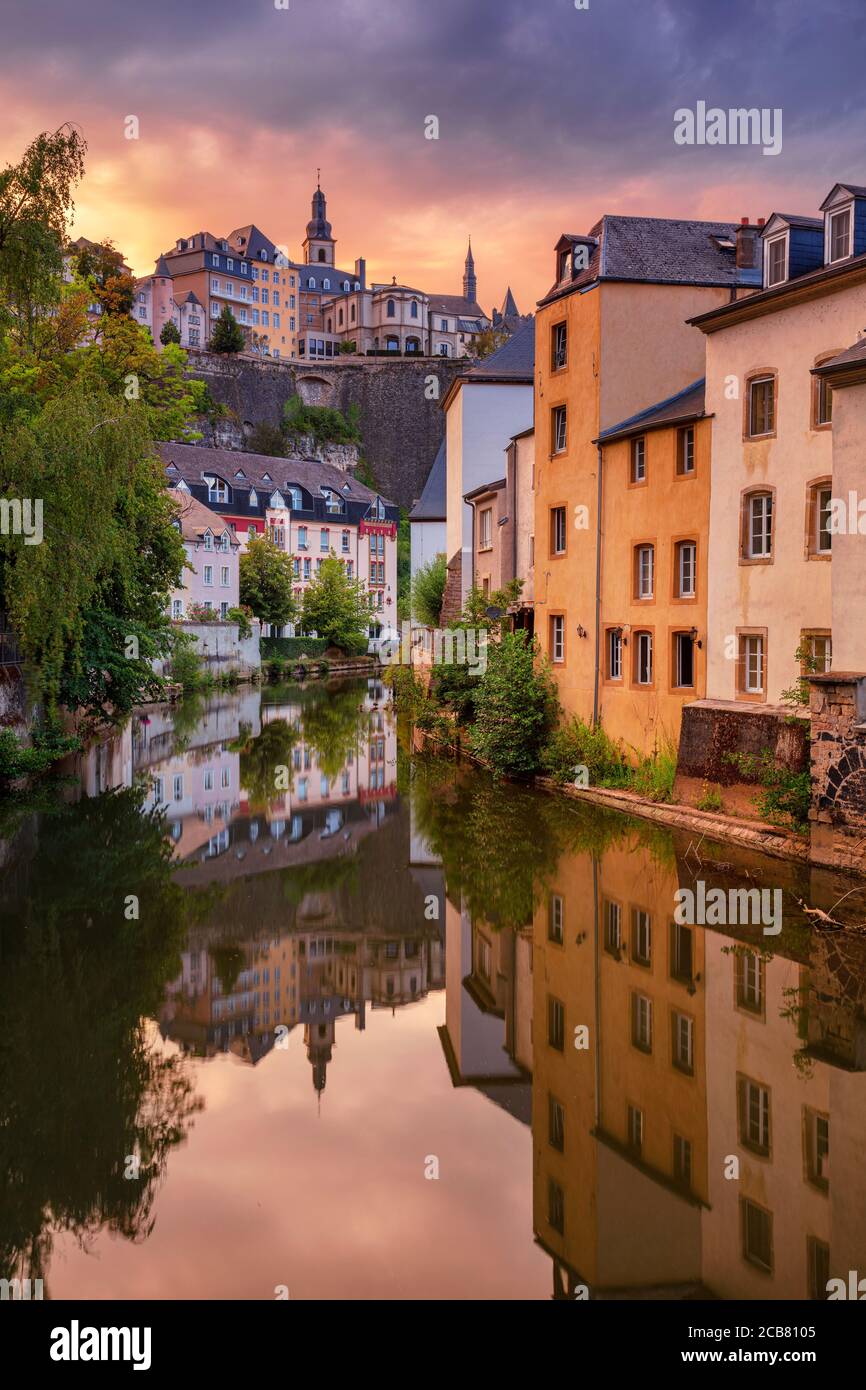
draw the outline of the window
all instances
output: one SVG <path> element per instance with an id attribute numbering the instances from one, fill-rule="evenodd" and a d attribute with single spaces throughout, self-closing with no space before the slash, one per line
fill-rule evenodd
<path id="1" fill-rule="evenodd" d="M 551 334 L 551 369 L 555 371 L 566 366 L 567 362 L 567 326 L 565 322 L 554 325 Z"/>
<path id="2" fill-rule="evenodd" d="M 632 993 L 632 1043 L 635 1048 L 648 1054 L 652 1052 L 652 1017 L 653 1007 L 652 1002 L 646 995 Z"/>
<path id="3" fill-rule="evenodd" d="M 738 667 L 738 689 L 741 694 L 759 697 L 763 695 L 765 686 L 765 640 L 762 634 L 741 634 L 739 638 Z"/>
<path id="4" fill-rule="evenodd" d="M 773 542 L 773 518 L 774 500 L 772 492 L 753 492 L 745 496 L 745 554 L 747 559 L 768 559 L 772 558 Z"/>
<path id="5" fill-rule="evenodd" d="M 564 1005 L 559 1000 L 552 996 L 548 996 L 548 1045 L 560 1051 L 564 1051 L 565 1023 Z"/>
<path id="6" fill-rule="evenodd" d="M 769 1212 L 748 1199 L 741 1197 L 742 1247 L 744 1259 L 768 1272 L 773 1272 L 773 1218 Z"/>
<path id="7" fill-rule="evenodd" d="M 819 428 L 830 425 L 832 421 L 832 389 L 828 381 L 821 377 L 813 377 L 813 428 Z"/>
<path id="8" fill-rule="evenodd" d="M 637 1153 L 641 1152 L 644 1136 L 644 1112 L 638 1107 L 628 1103 L 627 1112 L 628 1146 Z"/>
<path id="9" fill-rule="evenodd" d="M 213 586 L 213 566 L 205 565 L 203 572 L 203 581 L 206 586 Z"/>
<path id="10" fill-rule="evenodd" d="M 691 689 L 695 686 L 694 671 L 695 664 L 694 657 L 694 643 L 690 632 L 678 632 L 673 634 L 673 663 L 672 682 L 675 689 Z"/>
<path id="11" fill-rule="evenodd" d="M 676 1183 L 683 1188 L 688 1190 L 691 1186 L 692 1164 L 692 1146 L 689 1140 L 674 1132 L 673 1139 L 673 1176 Z"/>
<path id="12" fill-rule="evenodd" d="M 775 379 L 772 375 L 752 379 L 749 383 L 748 402 L 748 437 L 758 437 L 771 434 L 775 431 Z"/>
<path id="13" fill-rule="evenodd" d="M 551 509 L 550 550 L 552 556 L 566 553 L 566 509 L 563 505 Z"/>
<path id="14" fill-rule="evenodd" d="M 214 477 L 205 476 L 204 480 L 207 485 L 208 491 L 208 501 L 213 501 L 221 503 L 227 503 L 229 499 L 228 486 L 222 479 Z"/>
<path id="15" fill-rule="evenodd" d="M 694 598 L 696 594 L 696 543 L 692 541 L 682 541 L 677 544 L 675 552 L 676 556 L 676 595 L 680 598 Z"/>
<path id="16" fill-rule="evenodd" d="M 229 587 L 230 582 L 229 573 L 230 575 L 229 566 L 222 566 L 220 570 L 220 587 Z"/>
<path id="17" fill-rule="evenodd" d="M 492 546 L 492 508 L 486 508 L 480 512 L 479 521 L 479 545 L 480 549 L 490 549 Z"/>
<path id="18" fill-rule="evenodd" d="M 550 1226 L 560 1234 L 564 1234 L 564 1194 L 562 1188 L 553 1179 L 549 1179 L 548 1194 L 548 1221 Z"/>
<path id="19" fill-rule="evenodd" d="M 687 426 L 679 429 L 677 433 L 677 474 L 684 477 L 695 473 L 695 430 L 693 426 Z"/>
<path id="20" fill-rule="evenodd" d="M 747 1078 L 741 1076 L 738 1080 L 739 1098 L 739 1138 L 742 1145 L 760 1156 L 768 1157 L 770 1152 L 770 1093 L 767 1088 Z"/>
<path id="21" fill-rule="evenodd" d="M 829 482 L 814 484 L 809 491 L 808 502 L 809 530 L 809 554 L 830 556 L 832 550 L 833 524 L 832 489 Z"/>
<path id="22" fill-rule="evenodd" d="M 564 629 L 564 615 L 553 615 L 550 619 L 550 650 L 551 658 L 554 663 L 564 663 L 565 634 Z"/>
<path id="23" fill-rule="evenodd" d="M 829 1245 L 810 1235 L 807 1239 L 807 1261 L 809 1296 L 811 1300 L 826 1301 L 828 1292 L 827 1287 L 830 1277 L 830 1256 Z"/>
<path id="24" fill-rule="evenodd" d="M 847 208 L 839 212 L 832 213 L 829 218 L 829 261 L 834 262 L 850 256 L 851 226 L 852 214 L 851 209 Z"/>
<path id="25" fill-rule="evenodd" d="M 184 790 L 184 781 L 183 774 L 175 774 L 173 780 L 173 800 L 178 801 L 183 800 Z"/>
<path id="26" fill-rule="evenodd" d="M 652 599 L 654 592 L 654 546 L 649 544 L 636 547 L 635 586 L 635 597 L 640 600 Z"/>
<path id="27" fill-rule="evenodd" d="M 564 1152 L 565 1142 L 565 1113 L 563 1105 L 551 1095 L 549 1095 L 549 1145 L 560 1152 Z"/>
<path id="28" fill-rule="evenodd" d="M 671 1018 L 672 1022 L 672 1062 L 677 1069 L 689 1075 L 694 1075 L 694 1021 L 691 1017 L 673 1010 Z"/>
<path id="29" fill-rule="evenodd" d="M 564 934 L 564 900 L 559 894 L 551 894 L 549 899 L 548 922 L 548 939 L 557 944 L 563 944 Z"/>
<path id="30" fill-rule="evenodd" d="M 641 909 L 633 908 L 631 916 L 632 922 L 631 955 L 634 962 L 642 966 L 649 967 L 651 963 L 651 947 L 652 931 L 650 914 Z"/>
<path id="31" fill-rule="evenodd" d="M 329 530 L 323 527 L 320 531 L 320 552 L 326 552 L 329 550 Z"/>
<path id="32" fill-rule="evenodd" d="M 304 550 L 308 548 L 308 528 L 305 526 L 298 526 L 297 543 L 299 549 Z"/>
<path id="33" fill-rule="evenodd" d="M 804 1132 L 806 1171 L 808 1179 L 812 1184 L 823 1191 L 827 1191 L 829 1186 L 829 1116 L 807 1108 L 804 1112 Z"/>
<path id="34" fill-rule="evenodd" d="M 800 652 L 801 656 L 801 674 L 812 674 L 825 673 L 831 669 L 832 661 L 832 640 L 830 632 L 804 632 L 801 636 Z"/>
<path id="35" fill-rule="evenodd" d="M 622 947 L 622 910 L 620 904 L 606 899 L 603 910 L 603 936 L 604 950 L 618 958 Z"/>
<path id="36" fill-rule="evenodd" d="M 635 684 L 649 686 L 653 684 L 653 636 L 651 632 L 643 631 L 635 634 Z"/>
<path id="37" fill-rule="evenodd" d="M 567 408 L 563 404 L 552 409 L 551 416 L 551 431 L 552 453 L 556 454 L 565 451 L 567 439 Z"/>
<path id="38" fill-rule="evenodd" d="M 764 963 L 755 952 L 745 951 L 736 957 L 736 1002 L 738 1007 L 759 1015 L 763 1014 L 764 1004 Z"/>
<path id="39" fill-rule="evenodd" d="M 682 983 L 691 984 L 693 977 L 693 943 L 694 935 L 692 927 L 671 921 L 670 928 L 670 974 L 673 979 Z"/>
<path id="40" fill-rule="evenodd" d="M 622 631 L 618 628 L 608 629 L 606 646 L 607 652 L 607 679 L 614 681 L 622 680 Z"/>
<path id="41" fill-rule="evenodd" d="M 766 284 L 768 288 L 783 282 L 786 278 L 787 244 L 787 233 L 767 242 L 765 253 L 767 257 L 767 273 Z"/>
<path id="42" fill-rule="evenodd" d="M 343 553 L 348 553 L 350 549 L 350 531 L 343 530 L 341 538 L 341 548 Z"/>
<path id="43" fill-rule="evenodd" d="M 641 436 L 631 441 L 631 466 L 630 479 L 632 484 L 638 484 L 646 482 L 646 438 Z"/>
<path id="44" fill-rule="evenodd" d="M 175 598 L 172 602 L 172 619 L 180 619 L 183 615 L 183 601 Z"/>

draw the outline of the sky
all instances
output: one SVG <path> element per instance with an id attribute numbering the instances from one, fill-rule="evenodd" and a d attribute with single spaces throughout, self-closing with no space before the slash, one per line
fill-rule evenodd
<path id="1" fill-rule="evenodd" d="M 521 312 L 531 310 L 553 280 L 553 247 L 561 232 L 586 232 L 603 212 L 739 221 L 781 211 L 812 214 L 837 179 L 866 184 L 864 129 L 865 0 L 588 0 L 584 10 L 571 0 L 150 0 L 145 5 L 124 0 L 0 0 L 0 164 L 13 163 L 36 133 L 74 121 L 88 140 L 86 173 L 76 198 L 73 235 L 112 239 L 138 274 L 149 273 L 158 254 L 199 229 L 221 235 L 252 222 L 298 259 L 319 166 L 341 269 L 365 256 L 369 280 L 397 280 L 429 292 L 460 293 L 467 239 L 472 236 L 480 302 L 489 312 L 511 284 Z M 675 110 L 709 106 L 781 109 L 782 150 L 769 156 L 757 145 L 682 145 L 674 142 Z M 425 138 L 431 115 L 438 119 L 438 139 Z M 138 119 L 138 139 L 126 138 L 130 115 Z"/>

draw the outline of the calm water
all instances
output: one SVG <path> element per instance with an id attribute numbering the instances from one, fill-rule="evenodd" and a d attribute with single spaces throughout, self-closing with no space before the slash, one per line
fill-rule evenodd
<path id="1" fill-rule="evenodd" d="M 381 686 L 364 682 L 336 688 L 275 687 L 147 713 L 76 764 L 76 783 L 0 809 L 0 1163 L 0 1274 L 44 1277 L 46 1297 L 271 1299 L 280 1285 L 294 1298 L 551 1298 L 587 1285 L 592 1295 L 806 1299 L 852 1269 L 866 1273 L 866 962 L 855 938 L 810 933 L 798 903 L 831 904 L 842 889 L 792 865 L 712 847 L 412 754 Z M 701 878 L 709 885 L 781 888 L 785 907 L 783 934 L 767 938 L 759 928 L 676 928 L 673 894 Z"/>

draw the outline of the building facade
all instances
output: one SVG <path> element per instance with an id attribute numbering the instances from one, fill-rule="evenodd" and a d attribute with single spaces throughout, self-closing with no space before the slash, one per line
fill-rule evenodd
<path id="1" fill-rule="evenodd" d="M 232 527 L 219 515 L 185 489 L 178 489 L 177 494 L 179 513 L 175 525 L 182 535 L 187 564 L 183 574 L 183 582 L 170 596 L 169 611 L 172 618 L 178 620 L 189 617 L 191 608 L 198 606 L 226 618 L 228 611 L 239 605 L 239 563 L 240 543 Z"/>

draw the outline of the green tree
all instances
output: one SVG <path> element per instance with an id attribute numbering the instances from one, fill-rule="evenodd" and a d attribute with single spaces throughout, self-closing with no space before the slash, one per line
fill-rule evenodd
<path id="1" fill-rule="evenodd" d="M 245 346 L 245 339 L 242 329 L 234 317 L 229 306 L 225 304 L 220 315 L 214 324 L 210 340 L 210 350 L 216 353 L 229 354 L 237 353 L 243 350 Z"/>
<path id="2" fill-rule="evenodd" d="M 293 590 L 293 569 L 292 558 L 279 549 L 268 536 L 250 539 L 246 553 L 240 557 L 240 603 L 250 608 L 254 616 L 262 622 L 281 627 L 295 619 L 296 605 Z"/>
<path id="3" fill-rule="evenodd" d="M 412 616 L 417 622 L 435 628 L 439 623 L 447 576 L 447 564 L 445 554 L 440 554 L 419 569 L 412 580 L 411 594 L 412 604 Z"/>
<path id="4" fill-rule="evenodd" d="M 160 335 L 160 341 L 163 346 L 167 346 L 171 343 L 180 345 L 181 339 L 180 330 L 173 320 L 169 318 L 163 326 Z"/>
<path id="5" fill-rule="evenodd" d="M 475 693 L 475 724 L 470 730 L 470 745 L 474 753 L 490 764 L 497 773 L 514 776 L 531 775 L 541 767 L 541 755 L 556 721 L 558 706 L 555 684 L 545 663 L 538 662 L 537 642 L 528 640 L 525 630 L 504 634 L 499 641 L 489 644 L 487 668 Z"/>
<path id="6" fill-rule="evenodd" d="M 318 573 L 308 587 L 303 597 L 303 627 L 306 632 L 315 632 L 334 646 L 349 652 L 365 651 L 371 612 L 367 596 L 361 583 L 349 579 L 343 564 L 333 553 L 324 560 Z"/>
<path id="7" fill-rule="evenodd" d="M 358 406 L 353 404 L 345 417 L 339 410 L 328 407 L 305 404 L 299 395 L 294 395 L 285 402 L 283 416 L 283 429 L 288 438 L 293 439 L 310 435 L 318 443 L 336 443 L 357 444 L 361 442 Z"/>
<path id="8" fill-rule="evenodd" d="M 284 457 L 286 452 L 286 440 L 280 428 L 267 422 L 259 422 L 255 425 L 246 442 L 245 448 L 249 452 L 274 457 Z"/>
<path id="9" fill-rule="evenodd" d="M 40 329 L 55 315 L 63 294 L 62 263 L 72 211 L 72 190 L 83 174 L 86 144 L 79 132 L 67 124 L 52 133 L 44 132 L 33 140 L 18 163 L 6 166 L 0 175 L 0 327 L 10 331 L 16 344 L 35 350 L 38 346 Z"/>

